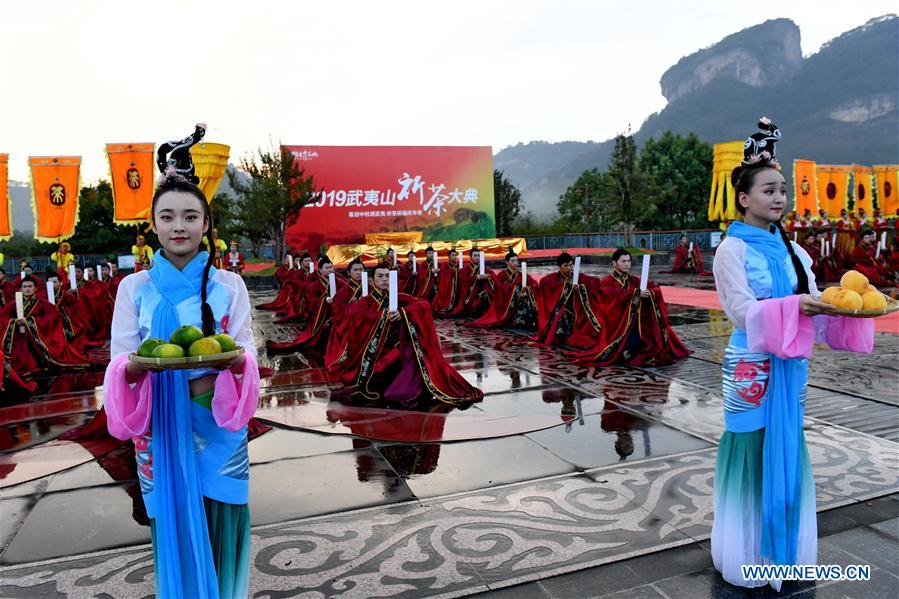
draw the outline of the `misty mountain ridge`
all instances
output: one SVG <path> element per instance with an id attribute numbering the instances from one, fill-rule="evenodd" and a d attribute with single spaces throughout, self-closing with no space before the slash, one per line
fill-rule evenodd
<path id="1" fill-rule="evenodd" d="M 728 36 L 717 43 L 681 59 L 661 76 L 660 84 L 669 104 L 660 112 L 650 115 L 634 134 L 638 145 L 669 130 L 679 134 L 696 133 L 702 140 L 712 143 L 744 139 L 753 132 L 758 116 L 769 115 L 784 133 L 778 152 L 787 180 L 791 179 L 793 158 L 807 158 L 822 163 L 849 163 L 878 164 L 899 162 L 899 21 L 894 14 L 877 18 L 824 44 L 818 52 L 805 58 L 801 57 L 799 28 L 789 19 L 770 20 Z M 533 142 L 504 148 L 494 158 L 494 167 L 502 171 L 522 190 L 524 208 L 541 220 L 554 214 L 559 196 L 588 168 L 607 168 L 615 140 L 600 142 Z"/>

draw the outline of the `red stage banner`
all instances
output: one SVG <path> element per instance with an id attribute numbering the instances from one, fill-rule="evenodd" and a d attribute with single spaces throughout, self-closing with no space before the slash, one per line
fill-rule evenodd
<path id="1" fill-rule="evenodd" d="M 8 189 L 8 154 L 4 153 L 0 155 L 0 241 L 5 241 L 11 238 L 13 233 L 12 224 L 12 217 L 11 198 Z"/>
<path id="2" fill-rule="evenodd" d="M 308 175 L 313 176 L 318 193 L 316 201 L 303 208 L 297 221 L 287 228 L 287 242 L 294 249 L 317 253 L 321 245 L 362 243 L 367 233 L 421 231 L 425 241 L 494 238 L 495 234 L 492 152 L 490 147 L 458 147 L 284 146 Z"/>

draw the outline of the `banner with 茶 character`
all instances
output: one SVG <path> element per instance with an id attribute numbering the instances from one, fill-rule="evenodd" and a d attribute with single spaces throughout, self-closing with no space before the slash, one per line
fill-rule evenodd
<path id="1" fill-rule="evenodd" d="M 80 191 L 80 166 L 81 158 L 77 156 L 51 156 L 49 157 L 29 157 L 32 188 L 32 208 L 34 215 L 34 238 L 42 242 L 60 242 L 74 235 L 78 220 L 78 203 Z"/>
<path id="2" fill-rule="evenodd" d="M 285 146 L 308 176 L 312 175 L 317 191 L 316 200 L 303 208 L 298 219 L 287 227 L 287 243 L 295 249 L 316 252 L 323 245 L 363 243 L 366 234 L 421 230 L 424 241 L 495 238 L 495 232 L 492 152 L 490 147 L 386 146 Z"/>
<path id="3" fill-rule="evenodd" d="M 154 190 L 155 145 L 151 143 L 107 143 L 106 149 L 113 195 L 113 223 L 121 225 L 138 225 L 150 221 L 150 212 Z"/>

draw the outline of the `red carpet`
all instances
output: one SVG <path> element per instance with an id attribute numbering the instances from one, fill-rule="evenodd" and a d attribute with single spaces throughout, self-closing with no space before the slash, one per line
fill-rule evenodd
<path id="1" fill-rule="evenodd" d="M 663 286 L 662 290 L 667 303 L 684 305 L 701 308 L 722 310 L 715 291 L 678 287 Z M 899 312 L 895 312 L 885 316 L 875 318 L 875 331 L 899 334 Z"/>

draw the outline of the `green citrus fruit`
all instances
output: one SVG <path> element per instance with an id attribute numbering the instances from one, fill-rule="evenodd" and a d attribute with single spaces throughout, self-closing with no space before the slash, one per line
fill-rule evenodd
<path id="1" fill-rule="evenodd" d="M 214 337 L 209 337 L 200 339 L 192 343 L 189 348 L 188 353 L 191 356 L 198 356 L 218 354 L 222 352 L 219 342 Z"/>
<path id="2" fill-rule="evenodd" d="M 191 325 L 186 325 L 178 328 L 171 334 L 169 341 L 171 343 L 179 345 L 186 350 L 196 341 L 203 338 L 202 330 L 195 326 Z"/>
<path id="3" fill-rule="evenodd" d="M 161 358 L 179 358 L 184 357 L 184 349 L 179 345 L 168 343 L 163 343 L 155 348 L 152 353 L 152 357 Z"/>
<path id="4" fill-rule="evenodd" d="M 232 337 L 226 334 L 218 334 L 211 337 L 216 340 L 217 340 L 221 347 L 221 352 L 228 352 L 233 351 L 239 349 L 237 344 Z"/>
<path id="5" fill-rule="evenodd" d="M 149 338 L 142 343 L 137 351 L 137 355 L 143 357 L 153 357 L 153 351 L 159 346 L 165 344 L 165 340 L 154 338 Z"/>

